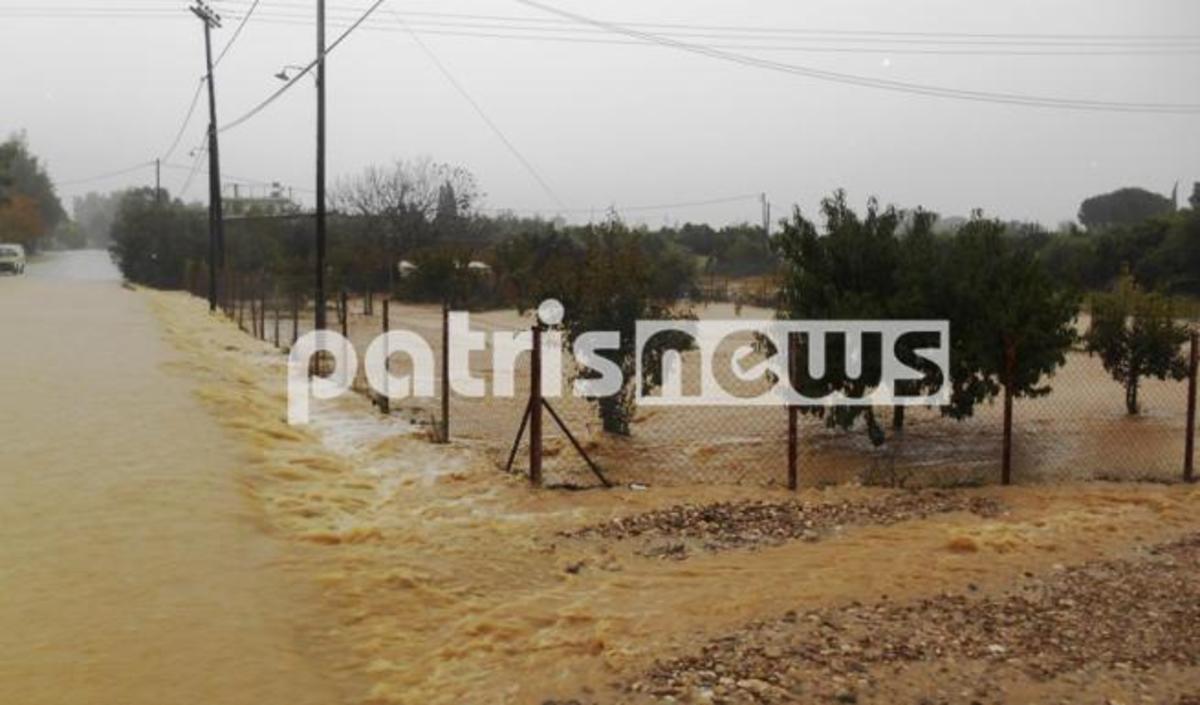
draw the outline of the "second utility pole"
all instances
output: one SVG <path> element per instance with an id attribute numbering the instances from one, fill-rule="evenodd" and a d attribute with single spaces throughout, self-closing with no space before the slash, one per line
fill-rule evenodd
<path id="1" fill-rule="evenodd" d="M 221 200 L 220 165 L 218 143 L 218 135 L 211 41 L 211 28 L 220 26 L 220 17 L 201 0 L 196 0 L 196 6 L 189 8 L 204 23 L 207 77 L 210 119 L 208 134 L 210 205 L 209 212 L 209 304 L 210 312 L 216 311 L 218 296 L 218 270 L 224 269 L 224 237 L 223 210 Z"/>
<path id="2" fill-rule="evenodd" d="M 316 167 L 316 259 L 315 308 L 315 328 L 320 331 L 326 328 L 325 292 L 326 218 L 325 179 L 325 9 L 325 0 L 317 0 L 317 144 Z"/>

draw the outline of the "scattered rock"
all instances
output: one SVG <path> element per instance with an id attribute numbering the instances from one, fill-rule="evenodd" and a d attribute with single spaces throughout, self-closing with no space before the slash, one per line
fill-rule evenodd
<path id="1" fill-rule="evenodd" d="M 996 516 L 1002 511 L 1001 505 L 993 499 L 954 492 L 933 490 L 929 491 L 903 491 L 886 494 L 881 499 L 822 503 L 750 501 L 716 503 L 704 505 L 680 505 L 620 518 L 560 534 L 567 538 L 600 538 L 619 541 L 639 540 L 648 544 L 637 552 L 652 557 L 681 560 L 697 549 L 711 552 L 780 544 L 792 540 L 817 541 L 848 526 L 887 525 L 949 512 L 964 511 L 987 517 Z M 958 550 L 978 550 L 971 539 L 972 545 Z"/>

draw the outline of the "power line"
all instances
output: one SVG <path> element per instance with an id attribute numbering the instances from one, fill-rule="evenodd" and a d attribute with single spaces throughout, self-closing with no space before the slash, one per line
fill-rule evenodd
<path id="1" fill-rule="evenodd" d="M 214 68 L 220 65 L 222 61 L 239 37 L 242 31 L 255 12 L 259 5 L 261 0 L 254 0 L 248 11 L 242 16 L 240 22 L 218 56 L 214 63 Z"/>
<path id="2" fill-rule="evenodd" d="M 807 29 L 783 27 L 742 26 L 671 23 L 623 22 L 622 26 L 654 28 L 660 36 L 703 38 L 736 38 L 759 41 L 772 39 L 853 43 L 974 45 L 979 46 L 1056 46 L 1093 48 L 1114 47 L 1126 49 L 1144 47 L 1160 50 L 1173 46 L 1184 49 L 1194 48 L 1200 35 L 1151 35 L 952 32 L 930 32 L 845 29 Z M 409 22 L 413 26 L 440 26 L 452 28 L 535 32 L 599 33 L 598 28 L 573 26 L 571 22 L 558 18 L 542 18 L 417 11 L 397 11 L 419 19 Z M 102 11 L 91 8 L 0 8 L 0 13 L 18 17 L 80 18 L 121 14 L 146 17 L 171 17 L 175 12 L 152 8 L 112 8 Z M 284 8 L 267 12 L 267 17 L 282 20 L 308 18 L 285 8 L 303 6 L 287 3 L 275 3 Z M 235 17 L 251 15 L 260 0 L 245 0 L 251 3 L 251 10 L 235 10 L 228 13 Z M 343 12 L 358 11 L 353 8 L 343 8 Z"/>
<path id="3" fill-rule="evenodd" d="M 185 193 L 187 192 L 199 170 L 200 165 L 205 157 L 207 150 L 207 146 L 201 146 L 195 150 L 195 157 L 187 175 L 178 193 L 178 197 L 182 198 Z M 173 165 L 165 164 L 169 168 L 174 168 Z"/>
<path id="4" fill-rule="evenodd" d="M 478 115 L 552 200 L 561 207 L 564 205 L 562 200 L 534 166 L 520 151 L 465 88 L 418 35 L 409 28 L 402 17 L 389 5 L 389 9 L 404 28 L 408 30 L 412 39 L 453 87 L 471 106 Z"/>
<path id="5" fill-rule="evenodd" d="M 156 163 L 152 160 L 150 161 L 142 162 L 126 168 L 89 177 L 77 179 L 56 182 L 56 186 L 72 186 L 85 184 L 110 179 L 129 174 L 154 165 Z"/>
<path id="6" fill-rule="evenodd" d="M 684 42 L 566 11 L 532 0 L 514 0 L 515 2 L 547 12 L 670 48 L 757 68 L 807 77 L 828 82 L 913 94 L 979 102 L 1074 110 L 1139 113 L 1166 113 L 1189 114 L 1200 113 L 1200 105 L 1192 104 L 1131 103 L 1107 101 L 1081 100 L 949 88 L 862 76 L 779 62 L 713 48 L 703 45 Z"/>
<path id="7" fill-rule="evenodd" d="M 1147 48 L 1085 48 L 1090 45 L 1067 45 L 1059 49 L 988 48 L 986 44 L 979 48 L 941 48 L 834 46 L 813 45 L 805 42 L 830 40 L 792 40 L 788 44 L 728 43 L 707 44 L 710 48 L 824 54 L 946 55 L 985 56 L 1035 56 L 1039 57 L 1070 56 L 1184 56 L 1200 53 L 1200 45 L 1165 46 L 1153 44 Z M 410 23 L 409 29 L 424 35 L 598 45 L 649 46 L 643 41 L 605 37 L 595 33 L 585 35 L 563 34 L 564 28 L 515 28 L 474 25 L 482 30 L 496 29 L 497 31 L 471 31 L 472 25 L 450 25 L 466 28 L 470 31 L 432 28 L 422 22 Z M 263 22 L 286 25 L 307 25 L 303 20 L 271 19 Z M 363 30 L 384 32 L 403 31 L 396 28 L 366 24 Z M 768 40 L 772 38 L 746 37 L 741 41 Z M 664 36 L 678 36 L 667 32 Z"/>
<path id="8" fill-rule="evenodd" d="M 625 27 L 634 27 L 754 33 L 778 33 L 804 35 L 836 35 L 849 36 L 977 39 L 1089 41 L 1096 40 L 1131 41 L 1173 41 L 1200 40 L 1200 34 L 1118 34 L 1054 33 L 910 31 L 832 28 L 809 28 L 655 22 L 621 22 Z M 570 27 L 575 24 L 574 19 L 457 13 L 431 11 L 399 10 L 401 14 L 424 17 L 501 22 L 519 22 Z M 271 3 L 275 7 L 307 8 L 304 3 L 277 1 Z M 224 0 L 236 4 L 242 4 L 252 0 Z M 345 11 L 357 11 L 346 6 Z"/>
<path id="9" fill-rule="evenodd" d="M 764 28 L 719 27 L 706 29 L 702 26 L 668 25 L 674 27 L 691 27 L 683 30 L 656 30 L 655 34 L 680 38 L 731 39 L 746 41 L 787 41 L 896 45 L 934 45 L 1000 47 L 1011 46 L 1029 46 L 1079 48 L 1195 48 L 1200 37 L 1182 37 L 1106 39 L 1079 37 L 1071 39 L 1049 39 L 1045 38 L 1023 39 L 999 35 L 991 39 L 981 39 L 960 35 L 941 37 L 934 35 L 906 35 L 894 36 L 879 32 L 818 30 L 800 34 L 793 30 L 771 30 Z M 409 21 L 409 26 L 457 29 L 546 33 L 551 32 L 588 35 L 603 35 L 606 31 L 595 27 L 564 24 L 540 24 L 526 18 L 460 15 L 441 13 L 420 13 L 409 11 L 403 13 L 417 18 Z M 293 12 L 276 10 L 267 15 L 277 21 L 293 19 L 304 20 L 305 16 Z M 636 23 L 621 23 L 627 27 L 646 26 Z"/>
<path id="10" fill-rule="evenodd" d="M 278 186 L 290 188 L 295 191 L 307 193 L 313 193 L 312 189 L 291 186 L 285 183 L 277 181 L 271 181 L 233 174 L 222 170 L 221 177 L 223 182 L 238 183 L 259 186 Z M 172 163 L 163 163 L 162 167 L 174 170 L 185 170 L 190 171 L 195 167 L 182 164 Z M 196 153 L 201 156 L 205 149 L 201 148 Z M 200 172 L 207 174 L 208 170 L 200 168 Z"/>
<path id="11" fill-rule="evenodd" d="M 376 0 L 372 6 L 353 24 L 348 28 L 332 43 L 325 49 L 321 56 L 315 58 L 299 72 L 280 88 L 275 91 L 263 101 L 242 116 L 221 127 L 218 131 L 222 133 L 241 125 L 255 116 L 276 100 L 312 70 L 323 57 L 329 54 L 345 39 L 373 14 L 385 0 Z"/>
<path id="12" fill-rule="evenodd" d="M 1199 37 L 1191 35 L 1021 35 L 1017 34 L 889 32 L 865 30 L 803 30 L 791 28 L 733 27 L 663 23 L 625 23 L 625 26 L 659 26 L 720 31 L 715 34 L 663 30 L 655 33 L 664 37 L 733 39 L 744 43 L 708 43 L 708 47 L 718 49 L 820 54 L 851 54 L 1064 57 L 1083 56 L 1187 56 L 1200 53 Z M 540 26 L 519 26 L 502 22 L 535 22 L 530 18 L 407 11 L 409 15 L 460 18 L 482 18 L 492 24 L 456 21 L 414 20 L 409 27 L 426 35 L 600 45 L 646 46 L 645 42 L 602 37 L 595 28 L 566 26 L 559 20 L 537 18 L 541 22 L 554 22 Z M 37 19 L 166 18 L 174 15 L 148 9 L 120 12 L 80 9 L 46 15 L 42 11 L 17 13 L 9 16 Z M 293 13 L 260 13 L 266 24 L 307 26 L 308 21 Z M 1046 38 L 1035 40 L 949 40 L 936 37 L 986 37 L 1009 38 L 1023 36 Z M 397 31 L 393 28 L 366 23 L 363 28 L 372 31 Z M 233 11 L 230 16 L 244 20 L 248 17 Z M 832 43 L 836 46 L 815 45 L 811 42 Z M 921 37 L 915 39 L 899 38 L 895 35 Z M 5 9 L 0 7 L 0 16 L 5 16 Z M 332 21 L 331 25 L 346 26 Z"/>
<path id="13" fill-rule="evenodd" d="M 203 76 L 198 80 L 196 89 L 192 97 L 189 107 L 173 141 L 168 149 L 160 158 L 164 161 L 169 160 L 174 153 L 182 139 L 198 105 L 206 79 Z"/>

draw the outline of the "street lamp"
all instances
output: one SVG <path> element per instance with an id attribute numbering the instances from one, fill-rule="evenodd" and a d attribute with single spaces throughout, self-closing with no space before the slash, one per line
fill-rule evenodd
<path id="1" fill-rule="evenodd" d="M 309 67 L 290 64 L 284 66 L 278 73 L 274 74 L 275 78 L 285 82 L 292 80 L 292 76 L 287 72 L 293 70 L 303 71 Z"/>

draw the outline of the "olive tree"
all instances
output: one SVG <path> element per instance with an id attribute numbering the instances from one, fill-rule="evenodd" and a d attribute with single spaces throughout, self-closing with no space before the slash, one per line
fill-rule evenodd
<path id="1" fill-rule="evenodd" d="M 1187 373 L 1187 362 L 1182 353 L 1182 346 L 1189 337 L 1188 327 L 1176 322 L 1172 302 L 1161 295 L 1139 289 L 1130 275 L 1124 274 L 1112 292 L 1094 295 L 1091 301 L 1091 322 L 1084 339 L 1089 354 L 1098 355 L 1106 371 L 1124 387 L 1126 413 L 1134 416 L 1140 412 L 1138 394 L 1141 380 L 1146 377 L 1183 379 Z"/>

